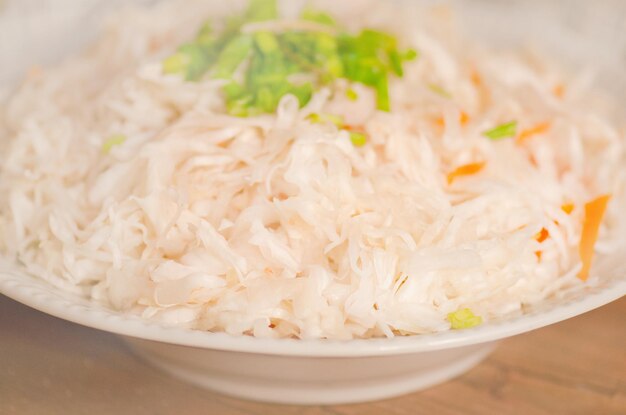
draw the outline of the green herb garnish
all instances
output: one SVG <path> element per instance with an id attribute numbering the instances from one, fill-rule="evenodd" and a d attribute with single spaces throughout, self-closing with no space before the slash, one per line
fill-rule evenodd
<path id="1" fill-rule="evenodd" d="M 428 87 L 431 91 L 445 98 L 450 99 L 452 98 L 452 94 L 441 86 L 436 84 L 429 84 Z"/>
<path id="2" fill-rule="evenodd" d="M 451 329 L 465 329 L 474 327 L 482 324 L 482 317 L 474 315 L 474 313 L 469 308 L 465 308 L 448 314 L 447 319 L 451 324 Z"/>
<path id="3" fill-rule="evenodd" d="M 260 21 L 273 20 L 278 18 L 278 11 L 277 4 L 276 0 L 250 0 L 248 8 L 245 15 L 246 19 L 251 22 Z"/>
<path id="4" fill-rule="evenodd" d="M 102 151 L 105 155 L 106 154 L 110 153 L 112 149 L 116 146 L 122 145 L 126 142 L 127 138 L 125 135 L 121 134 L 115 134 L 106 139 L 102 146 Z"/>
<path id="5" fill-rule="evenodd" d="M 214 69 L 214 77 L 219 78 L 230 79 L 235 71 L 248 56 L 253 46 L 253 37 L 245 35 L 240 35 L 230 40 L 219 54 Z"/>
<path id="6" fill-rule="evenodd" d="M 162 66 L 163 72 L 166 74 L 180 74 L 185 73 L 189 64 L 190 59 L 186 54 L 180 53 L 171 56 L 164 60 Z"/>
<path id="7" fill-rule="evenodd" d="M 276 0 L 251 0 L 247 10 L 241 15 L 230 18 L 222 31 L 218 34 L 210 23 L 204 24 L 193 41 L 180 47 L 178 51 L 163 62 L 163 73 L 181 75 L 187 81 L 197 81 L 206 76 L 215 79 L 224 79 L 230 81 L 222 88 L 228 113 L 237 116 L 247 116 L 274 112 L 281 98 L 288 93 L 297 97 L 301 107 L 308 103 L 316 89 L 333 84 L 339 78 L 363 84 L 374 89 L 377 95 L 377 108 L 384 111 L 390 111 L 389 76 L 404 76 L 403 66 L 405 62 L 415 59 L 418 53 L 413 50 L 400 50 L 396 38 L 388 33 L 367 29 L 357 34 L 351 34 L 341 30 L 330 15 L 307 8 L 301 16 L 301 20 L 313 22 L 332 28 L 332 34 L 325 30 L 293 29 L 274 33 L 266 31 L 243 33 L 242 28 L 245 24 L 279 19 Z M 311 78 L 312 82 L 296 83 L 290 76 L 298 74 Z M 358 95 L 349 88 L 347 95 L 349 99 L 358 100 Z"/>
<path id="8" fill-rule="evenodd" d="M 322 123 L 331 123 L 340 128 L 344 127 L 345 123 L 343 117 L 338 115 L 325 113 L 326 114 L 312 113 L 307 118 L 310 122 L 315 124 Z"/>
<path id="9" fill-rule="evenodd" d="M 350 137 L 352 144 L 356 147 L 360 147 L 364 146 L 367 142 L 367 137 L 364 133 L 356 132 L 350 132 Z"/>
<path id="10" fill-rule="evenodd" d="M 300 17 L 305 20 L 314 22 L 330 26 L 336 26 L 335 20 L 329 15 L 325 13 L 314 10 L 310 8 L 306 8 Z"/>
<path id="11" fill-rule="evenodd" d="M 489 138 L 492 140 L 498 140 L 506 138 L 515 137 L 517 133 L 517 121 L 513 121 L 508 123 L 503 124 L 496 127 L 483 133 L 485 137 Z"/>
<path id="12" fill-rule="evenodd" d="M 357 101 L 358 99 L 358 94 L 354 89 L 350 88 L 349 87 L 346 91 L 346 96 L 349 100 L 353 101 Z"/>

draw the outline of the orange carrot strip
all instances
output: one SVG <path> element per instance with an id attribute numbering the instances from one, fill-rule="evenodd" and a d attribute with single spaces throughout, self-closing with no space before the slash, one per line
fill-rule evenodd
<path id="1" fill-rule="evenodd" d="M 482 84 L 482 78 L 480 74 L 477 70 L 472 70 L 470 77 L 472 83 L 476 86 L 481 86 Z"/>
<path id="2" fill-rule="evenodd" d="M 551 125 L 549 122 L 544 122 L 538 124 L 531 128 L 522 131 L 517 138 L 516 143 L 521 144 L 531 137 L 535 135 L 541 134 L 546 132 L 550 129 Z"/>
<path id="3" fill-rule="evenodd" d="M 565 92 L 565 88 L 563 84 L 558 84 L 556 85 L 555 85 L 552 91 L 554 95 L 558 98 L 563 98 Z"/>
<path id="4" fill-rule="evenodd" d="M 540 232 L 535 236 L 535 238 L 539 243 L 543 243 L 550 235 L 548 230 L 544 228 L 542 228 Z"/>
<path id="5" fill-rule="evenodd" d="M 562 204 L 561 209 L 568 215 L 572 213 L 575 207 L 576 206 L 572 203 L 568 203 L 563 205 Z"/>
<path id="6" fill-rule="evenodd" d="M 542 251 L 536 251 L 535 254 L 539 262 L 541 262 L 542 256 Z"/>
<path id="7" fill-rule="evenodd" d="M 461 125 L 465 125 L 470 121 L 470 117 L 469 116 L 465 111 L 461 111 L 459 120 L 461 124 Z"/>
<path id="8" fill-rule="evenodd" d="M 584 281 L 588 279 L 592 263 L 594 253 L 594 249 L 598 236 L 600 227 L 609 201 L 611 197 L 610 195 L 605 195 L 585 204 L 585 215 L 579 248 L 579 252 L 582 263 L 582 269 L 577 277 Z"/>
<path id="9" fill-rule="evenodd" d="M 480 162 L 476 163 L 472 163 L 461 166 L 456 169 L 448 174 L 447 178 L 448 184 L 452 184 L 456 178 L 463 176 L 472 175 L 477 173 L 481 171 L 484 167 L 486 163 L 484 162 Z"/>
<path id="10" fill-rule="evenodd" d="M 469 116 L 466 112 L 462 111 L 461 111 L 459 115 L 459 121 L 461 125 L 465 125 L 470 121 L 470 117 Z M 435 124 L 443 128 L 446 125 L 445 118 L 442 116 L 435 119 Z"/>
<path id="11" fill-rule="evenodd" d="M 363 132 L 365 131 L 365 127 L 364 126 L 356 125 L 351 125 L 347 124 L 343 126 L 343 129 L 350 131 L 357 132 Z"/>

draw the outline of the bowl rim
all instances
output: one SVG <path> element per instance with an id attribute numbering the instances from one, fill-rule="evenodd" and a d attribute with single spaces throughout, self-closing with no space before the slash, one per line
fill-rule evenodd
<path id="1" fill-rule="evenodd" d="M 478 344 L 499 340 L 553 324 L 590 311 L 626 296 L 626 278 L 613 279 L 606 286 L 588 287 L 573 299 L 558 303 L 546 310 L 533 312 L 505 320 L 490 322 L 481 326 L 464 330 L 451 330 L 443 332 L 390 338 L 356 339 L 349 340 L 256 338 L 251 336 L 236 336 L 225 333 L 209 332 L 177 327 L 166 326 L 131 314 L 113 311 L 97 303 L 66 293 L 44 281 L 23 273 L 0 270 L 0 294 L 39 311 L 73 323 L 123 336 L 175 345 L 232 352 L 238 352 L 279 356 L 320 357 L 352 357 L 385 356 L 429 352 Z"/>

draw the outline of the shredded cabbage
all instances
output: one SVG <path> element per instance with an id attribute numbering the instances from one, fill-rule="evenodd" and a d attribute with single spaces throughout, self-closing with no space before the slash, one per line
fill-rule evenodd
<path id="1" fill-rule="evenodd" d="M 356 31 L 355 20 L 393 30 L 405 45 L 420 51 L 420 60 L 406 63 L 404 78 L 390 79 L 391 113 L 378 111 L 375 90 L 341 79 L 331 88 L 319 89 L 303 109 L 294 95 L 283 96 L 275 113 L 241 118 L 228 115 L 221 91 L 225 81 L 207 78 L 194 82 L 163 72 L 162 63 L 210 15 L 218 24 L 231 9 L 243 6 L 242 2 L 183 1 L 142 9 L 128 9 L 114 16 L 96 47 L 58 67 L 32 72 L 1 110 L 0 251 L 54 286 L 157 321 L 201 330 L 269 337 L 350 339 L 425 333 L 450 329 L 450 314 L 467 308 L 488 323 L 584 283 L 576 278 L 582 266 L 578 253 L 585 203 L 602 194 L 613 194 L 597 247 L 609 253 L 626 235 L 620 207 L 624 205 L 624 133 L 600 114 L 589 111 L 583 96 L 567 92 L 572 81 L 546 63 L 516 55 L 484 51 L 402 25 L 395 12 L 379 2 L 356 13 L 342 2 L 320 1 L 315 10 L 330 11 L 338 23 Z M 490 141 L 483 133 L 513 119 L 521 131 L 549 121 L 551 127 L 519 142 L 513 136 Z M 312 122 L 316 114 L 331 114 L 355 129 L 341 129 L 332 122 Z M 483 166 L 448 180 L 454 169 L 474 163 Z M 565 85 L 563 98 L 553 93 L 555 85 Z M 544 229 L 548 235 L 541 243 L 534 237 Z M 433 93 L 432 84 L 448 94 Z"/>

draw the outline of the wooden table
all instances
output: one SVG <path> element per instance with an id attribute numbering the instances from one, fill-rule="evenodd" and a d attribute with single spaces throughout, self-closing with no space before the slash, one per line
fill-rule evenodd
<path id="1" fill-rule="evenodd" d="M 504 341 L 493 355 L 469 373 L 444 385 L 396 399 L 367 404 L 326 407 L 278 406 L 241 401 L 205 391 L 172 379 L 146 365 L 133 356 L 115 336 L 62 321 L 35 311 L 0 296 L 0 414 L 5 415 L 127 415 L 184 415 L 205 414 L 234 415 L 330 415 L 437 414 L 545 414 L 626 415 L 626 298 L 572 320 Z"/>

